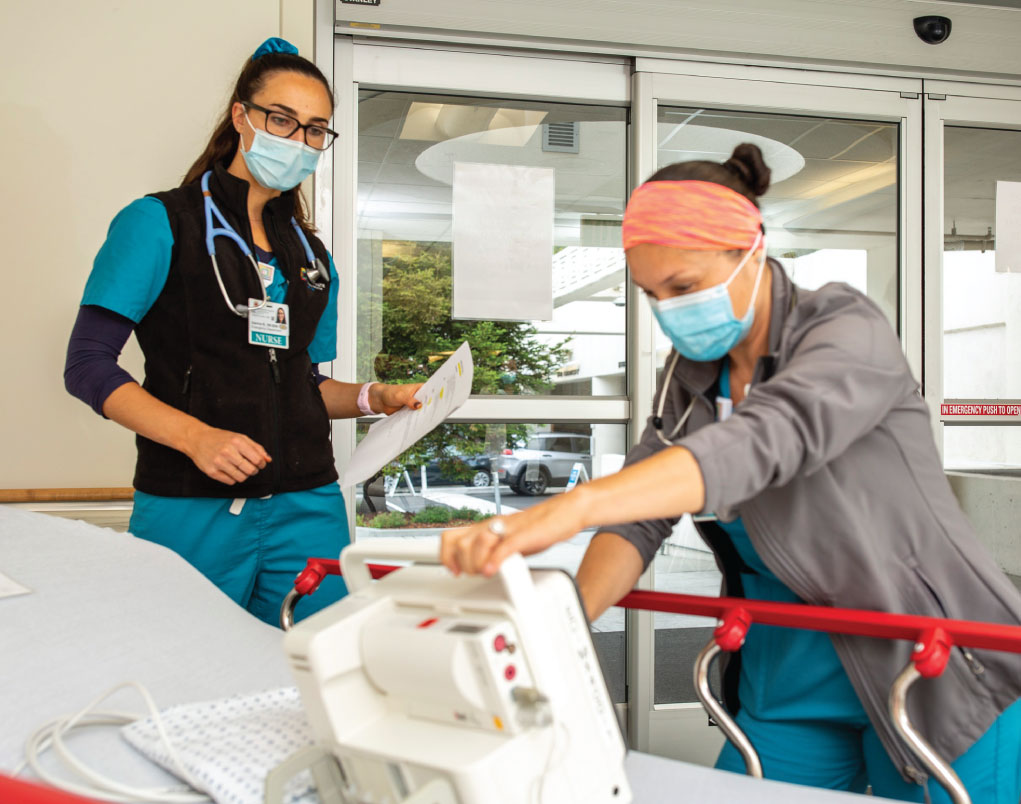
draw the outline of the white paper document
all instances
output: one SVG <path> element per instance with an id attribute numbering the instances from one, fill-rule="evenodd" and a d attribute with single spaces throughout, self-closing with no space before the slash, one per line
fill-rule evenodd
<path id="1" fill-rule="evenodd" d="M 362 482 L 444 421 L 448 416 L 465 402 L 470 394 L 473 375 L 473 362 L 469 346 L 465 341 L 429 379 L 415 395 L 424 404 L 417 410 L 405 408 L 374 423 L 357 447 L 342 479 L 341 486 L 348 487 Z"/>
<path id="2" fill-rule="evenodd" d="M 452 302 L 452 318 L 520 321 L 551 320 L 553 311 L 553 230 L 555 191 L 555 170 L 550 168 L 456 162 L 453 169 Z"/>
<path id="3" fill-rule="evenodd" d="M 23 586 L 4 574 L 0 572 L 0 599 L 19 595 L 28 594 L 31 590 Z"/>

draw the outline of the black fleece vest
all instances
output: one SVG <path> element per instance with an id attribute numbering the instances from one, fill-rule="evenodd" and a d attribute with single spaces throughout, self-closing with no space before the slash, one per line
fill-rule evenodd
<path id="1" fill-rule="evenodd" d="M 286 192 L 266 205 L 262 218 L 277 264 L 287 281 L 290 333 L 289 349 L 272 349 L 248 344 L 247 319 L 230 312 L 222 296 L 205 245 L 204 205 L 199 182 L 154 195 L 166 208 L 174 240 L 170 270 L 164 289 L 135 331 L 145 358 L 145 389 L 155 397 L 211 426 L 245 434 L 264 447 L 273 459 L 262 471 L 240 484 L 228 486 L 204 475 L 185 454 L 140 436 L 136 438 L 138 452 L 134 488 L 150 494 L 174 497 L 251 497 L 314 488 L 336 480 L 328 415 L 314 376 L 307 350 L 327 303 L 328 290 L 313 290 L 299 275 L 308 258 L 291 224 L 293 195 Z M 261 298 L 259 281 L 249 261 L 229 238 L 217 237 L 215 243 L 220 271 L 231 302 L 246 304 L 249 298 Z M 246 242 L 253 243 L 247 212 L 248 184 L 217 166 L 210 180 L 210 193 L 223 215 Z M 308 238 L 316 256 L 328 265 L 326 250 L 317 238 Z"/>

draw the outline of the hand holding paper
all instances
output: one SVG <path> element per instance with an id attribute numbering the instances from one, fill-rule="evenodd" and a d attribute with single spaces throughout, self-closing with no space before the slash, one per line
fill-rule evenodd
<path id="1" fill-rule="evenodd" d="M 424 404 L 417 411 L 405 408 L 373 424 L 355 451 L 340 484 L 346 487 L 362 482 L 437 426 L 465 402 L 470 394 L 473 375 L 473 362 L 469 346 L 465 341 L 414 395 Z"/>

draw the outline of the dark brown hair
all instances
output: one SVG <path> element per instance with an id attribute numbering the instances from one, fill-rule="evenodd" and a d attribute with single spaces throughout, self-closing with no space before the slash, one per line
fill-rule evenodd
<path id="1" fill-rule="evenodd" d="M 647 181 L 678 181 L 693 180 L 713 182 L 734 190 L 747 198 L 758 207 L 758 197 L 765 194 L 770 184 L 771 169 L 765 164 L 760 148 L 751 143 L 744 143 L 737 146 L 729 159 L 722 163 L 698 160 L 675 163 L 660 169 L 651 176 Z"/>
<path id="2" fill-rule="evenodd" d="M 296 54 L 272 52 L 246 62 L 238 77 L 224 116 L 216 127 L 204 151 L 186 173 L 181 186 L 187 185 L 200 180 L 203 174 L 217 163 L 228 163 L 233 157 L 239 144 L 239 135 L 233 126 L 232 109 L 235 102 L 250 102 L 255 94 L 261 90 L 269 76 L 277 72 L 287 71 L 294 72 L 313 78 L 321 82 L 329 97 L 332 111 L 334 107 L 334 97 L 328 81 L 315 64 Z M 294 218 L 309 235 L 315 231 L 312 225 L 300 191 L 294 190 Z"/>

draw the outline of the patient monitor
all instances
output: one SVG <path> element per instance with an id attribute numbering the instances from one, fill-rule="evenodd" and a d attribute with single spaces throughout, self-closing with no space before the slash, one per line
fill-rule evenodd
<path id="1" fill-rule="evenodd" d="M 330 757 L 336 788 L 325 797 L 321 774 L 316 773 L 321 798 L 352 804 L 597 804 L 632 801 L 623 766 L 625 749 L 574 583 L 560 570 L 530 570 L 518 554 L 507 560 L 495 577 L 455 576 L 437 562 L 439 543 L 434 539 L 370 539 L 344 549 L 341 562 L 350 594 L 338 603 L 302 621 L 286 634 L 285 646 L 319 750 Z M 366 562 L 370 559 L 415 562 L 373 583 Z"/>

